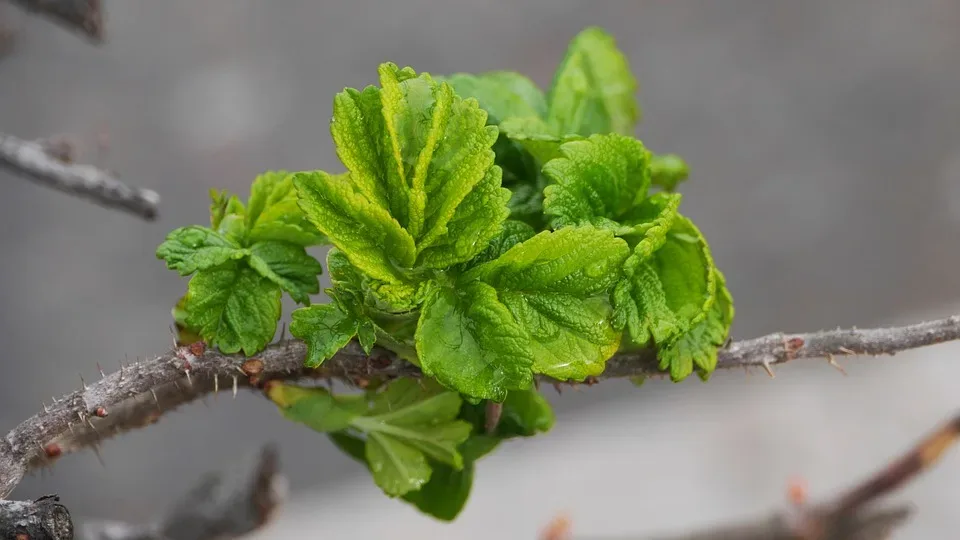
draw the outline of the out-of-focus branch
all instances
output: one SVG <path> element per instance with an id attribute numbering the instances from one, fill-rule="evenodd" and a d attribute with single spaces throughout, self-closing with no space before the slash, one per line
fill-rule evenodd
<path id="1" fill-rule="evenodd" d="M 34 501 L 18 501 L 0 500 L 0 538 L 4 539 L 25 540 L 72 540 L 74 536 L 74 527 L 69 512 L 66 507 L 59 503 L 59 498 L 55 496 L 46 496 Z"/>
<path id="2" fill-rule="evenodd" d="M 668 536 L 630 538 L 649 540 L 883 540 L 889 538 L 895 528 L 903 524 L 912 512 L 905 504 L 881 509 L 873 505 L 881 498 L 899 489 L 935 464 L 960 436 L 960 413 L 951 420 L 929 435 L 912 449 L 875 474 L 834 499 L 818 505 L 806 505 L 805 492 L 792 492 L 794 507 L 788 512 L 778 513 L 753 522 L 716 527 L 697 532 Z M 569 538 L 569 524 L 557 521 L 565 526 L 550 526 L 542 536 L 542 540 L 565 540 Z"/>
<path id="3" fill-rule="evenodd" d="M 276 450 L 271 446 L 265 446 L 258 454 L 222 470 L 208 474 L 152 524 L 141 526 L 112 522 L 90 523 L 82 528 L 82 536 L 89 540 L 228 540 L 240 537 L 259 529 L 271 519 L 284 497 L 285 480 L 279 471 L 279 462 Z"/>
<path id="4" fill-rule="evenodd" d="M 351 343 L 316 369 L 304 368 L 306 346 L 302 341 L 289 339 L 270 345 L 253 359 L 206 350 L 201 343 L 176 348 L 160 357 L 124 366 L 118 371 L 108 375 L 101 371 L 101 379 L 54 401 L 42 411 L 20 424 L 0 440 L 0 497 L 7 497 L 27 471 L 51 464 L 61 455 L 87 448 L 95 449 L 105 438 L 154 423 L 166 412 L 210 393 L 243 387 L 261 387 L 266 380 L 335 379 L 360 386 L 372 379 L 390 379 L 421 376 L 419 369 L 387 350 L 375 348 L 368 357 L 357 343 Z M 835 330 L 801 334 L 777 334 L 736 342 L 719 351 L 718 368 L 763 367 L 769 370 L 772 364 L 803 358 L 830 358 L 834 355 L 891 354 L 924 346 L 960 339 L 960 315 L 943 319 L 891 328 Z M 588 380 L 588 384 L 605 379 L 664 374 L 658 370 L 655 350 L 619 353 L 610 359 L 603 374 Z M 540 380 L 556 384 L 578 384 L 545 378 Z"/>
<path id="5" fill-rule="evenodd" d="M 0 132 L 0 165 L 37 183 L 93 202 L 105 207 L 126 211 L 149 221 L 157 217 L 160 196 L 150 189 L 131 188 L 106 171 L 90 165 L 73 164 L 69 146 L 33 141 L 27 141 Z"/>
<path id="6" fill-rule="evenodd" d="M 44 16 L 54 21 L 64 27 L 79 33 L 94 43 L 102 43 L 104 36 L 104 13 L 102 0 L 10 0 L 15 4 L 20 6 L 29 12 Z"/>

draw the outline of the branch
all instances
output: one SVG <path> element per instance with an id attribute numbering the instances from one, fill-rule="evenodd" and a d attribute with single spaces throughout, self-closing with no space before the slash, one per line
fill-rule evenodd
<path id="1" fill-rule="evenodd" d="M 284 480 L 280 474 L 277 453 L 273 447 L 265 446 L 257 455 L 234 464 L 225 470 L 211 473 L 200 479 L 199 483 L 151 525 L 139 526 L 113 522 L 94 523 L 83 527 L 83 537 L 92 540 L 206 540 L 211 539 L 228 540 L 242 536 L 258 529 L 268 522 L 281 502 L 284 494 Z"/>
<path id="2" fill-rule="evenodd" d="M 350 343 L 316 370 L 303 367 L 306 347 L 302 341 L 289 339 L 270 345 L 253 359 L 207 350 L 199 343 L 174 349 L 153 359 L 125 366 L 108 376 L 101 371 L 101 380 L 62 397 L 12 430 L 0 443 L 0 497 L 7 497 L 27 471 L 52 464 L 61 455 L 87 448 L 96 449 L 105 438 L 154 423 L 167 411 L 219 390 L 262 386 L 266 380 L 335 379 L 361 387 L 370 380 L 421 376 L 419 368 L 378 347 L 368 357 L 356 343 Z M 960 339 L 960 314 L 948 318 L 899 327 L 872 329 L 835 330 L 803 334 L 777 334 L 736 342 L 719 351 L 718 368 L 763 367 L 796 359 L 861 354 L 882 355 Z M 658 370 L 655 350 L 617 353 L 610 359 L 603 374 L 589 379 L 588 385 L 601 379 L 664 375 Z M 540 378 L 546 382 L 560 384 L 573 382 Z"/>
<path id="3" fill-rule="evenodd" d="M 26 11 L 47 17 L 64 27 L 79 33 L 94 43 L 98 44 L 102 42 L 104 37 L 103 16 L 103 9 L 101 0 L 11 0 L 15 4 L 21 6 Z"/>
<path id="4" fill-rule="evenodd" d="M 0 538 L 22 540 L 72 540 L 74 536 L 74 527 L 68 510 L 60 504 L 58 496 L 46 496 L 34 501 L 14 501 L 0 500 Z"/>
<path id="5" fill-rule="evenodd" d="M 0 133 L 0 166 L 4 166 L 39 184 L 89 200 L 105 207 L 123 210 L 149 221 L 156 219 L 160 197 L 152 190 L 128 187 L 109 173 L 90 165 L 71 164 L 71 152 L 68 146 L 47 144 L 22 140 L 10 135 Z"/>
<path id="6" fill-rule="evenodd" d="M 796 490 L 791 493 L 794 505 L 790 512 L 778 513 L 756 521 L 725 527 L 716 527 L 696 533 L 648 539 L 653 540 L 882 540 L 888 538 L 894 529 L 904 523 L 911 513 L 911 508 L 903 505 L 877 509 L 872 506 L 874 502 L 902 487 L 935 464 L 960 436 L 960 413 L 902 456 L 867 479 L 833 500 L 817 505 L 806 506 L 805 492 Z M 564 520 L 559 520 L 542 534 L 543 540 L 561 540 L 569 537 L 569 524 Z"/>

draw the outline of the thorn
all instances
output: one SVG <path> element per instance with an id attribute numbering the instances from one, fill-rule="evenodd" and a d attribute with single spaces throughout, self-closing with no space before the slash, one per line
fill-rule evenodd
<path id="1" fill-rule="evenodd" d="M 177 381 L 174 381 L 174 384 L 177 389 L 181 392 L 185 392 L 184 391 Z"/>
<path id="2" fill-rule="evenodd" d="M 219 389 L 218 374 L 214 373 L 214 393 L 215 399 L 216 399 Z"/>
<path id="3" fill-rule="evenodd" d="M 43 408 L 45 413 L 49 413 L 49 410 L 45 402 L 42 402 Z"/>
<path id="4" fill-rule="evenodd" d="M 238 380 L 237 376 L 234 375 L 232 376 L 233 380 L 233 385 L 232 390 L 234 400 L 235 399 L 237 395 L 238 389 Z"/>
<path id="5" fill-rule="evenodd" d="M 99 450 L 99 446 L 97 444 L 93 444 L 91 447 L 92 450 L 95 454 L 98 460 L 102 467 L 106 468 L 105 462 Z"/>
<path id="6" fill-rule="evenodd" d="M 82 387 L 85 391 L 87 388 L 87 386 L 82 375 L 83 374 L 79 374 L 80 379 L 81 381 Z"/>
<path id="7" fill-rule="evenodd" d="M 552 383 L 552 385 L 558 394 L 562 394 L 562 388 L 560 384 L 561 383 L 556 382 L 554 383 Z"/>
<path id="8" fill-rule="evenodd" d="M 97 368 L 100 373 L 101 377 L 101 379 L 105 378 L 105 374 L 102 368 L 99 363 L 98 361 L 97 363 Z"/>
<path id="9" fill-rule="evenodd" d="M 123 380 L 124 372 L 124 366 L 123 361 L 119 361 L 120 365 L 120 376 L 119 376 L 121 381 Z"/>
<path id="10" fill-rule="evenodd" d="M 86 421 L 87 423 L 91 428 L 96 433 L 98 437 L 101 437 L 101 435 L 98 429 L 97 429 L 89 418 L 87 418 Z"/>
<path id="11" fill-rule="evenodd" d="M 856 355 L 856 352 L 855 352 L 848 348 L 841 346 L 842 347 L 838 347 L 838 350 L 844 354 L 849 356 L 850 355 Z"/>
<path id="12" fill-rule="evenodd" d="M 71 434 L 75 434 L 73 427 L 73 423 L 68 421 L 68 428 L 70 429 L 71 433 Z"/>
<path id="13" fill-rule="evenodd" d="M 188 381 L 188 384 L 192 387 L 193 385 L 192 380 L 189 369 L 185 370 L 184 371 L 184 372 Z"/>
<path id="14" fill-rule="evenodd" d="M 150 391 L 155 401 L 158 411 L 159 411 L 163 412 L 160 406 L 159 400 L 156 393 L 154 389 L 151 388 Z"/>
<path id="15" fill-rule="evenodd" d="M 78 411 L 77 414 L 78 417 L 81 423 L 85 420 L 83 413 Z"/>
<path id="16" fill-rule="evenodd" d="M 775 378 L 774 372 L 771 366 L 769 357 L 765 357 L 762 361 L 762 366 L 768 375 L 771 379 Z"/>
<path id="17" fill-rule="evenodd" d="M 53 403 L 56 404 L 58 402 L 56 398 L 52 396 L 51 398 Z"/>
<path id="18" fill-rule="evenodd" d="M 827 360 L 829 364 L 837 370 L 843 375 L 846 376 L 847 374 L 843 367 L 838 364 L 833 354 L 827 352 Z"/>

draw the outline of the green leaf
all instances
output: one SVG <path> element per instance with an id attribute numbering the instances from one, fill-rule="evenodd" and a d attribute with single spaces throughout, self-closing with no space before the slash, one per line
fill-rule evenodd
<path id="1" fill-rule="evenodd" d="M 198 272 L 189 282 L 186 304 L 188 326 L 197 329 L 207 343 L 214 344 L 223 352 L 230 354 L 241 350 L 248 355 L 254 354 L 263 348 L 274 336 L 281 309 L 280 299 L 281 293 L 279 286 L 258 274 L 252 269 L 236 261 L 228 261 L 222 265 Z"/>
<path id="2" fill-rule="evenodd" d="M 696 325 L 673 342 L 658 351 L 661 362 L 670 365 L 672 380 L 681 380 L 689 375 L 688 366 L 696 370 L 701 379 L 707 380 L 717 366 L 718 349 L 726 343 L 734 315 L 732 299 L 721 273 L 715 269 L 717 284 L 716 299 L 703 321 Z"/>
<path id="3" fill-rule="evenodd" d="M 512 195 L 508 189 L 500 187 L 501 169 L 491 168 L 484 180 L 471 191 L 459 206 L 447 226 L 447 231 L 434 244 L 423 251 L 419 258 L 419 263 L 424 267 L 441 269 L 470 260 L 500 232 L 503 224 L 510 212 L 506 204 Z"/>
<path id="4" fill-rule="evenodd" d="M 324 243 L 325 239 L 309 221 L 299 206 L 297 194 L 291 173 L 287 171 L 270 171 L 259 175 L 252 185 L 245 221 L 248 231 L 249 242 L 272 241 L 283 241 L 303 247 Z"/>
<path id="5" fill-rule="evenodd" d="M 689 170 L 687 165 L 681 157 L 673 154 L 655 155 L 651 156 L 650 169 L 652 184 L 658 186 L 669 192 L 675 191 L 677 185 L 688 178 L 689 174 Z"/>
<path id="6" fill-rule="evenodd" d="M 235 195 L 231 195 L 225 191 L 210 190 L 211 204 L 210 208 L 211 214 L 211 227 L 217 232 L 239 245 L 243 244 L 246 238 L 245 217 L 245 208 L 243 204 Z"/>
<path id="7" fill-rule="evenodd" d="M 479 279 L 493 287 L 500 302 L 506 307 L 528 336 L 534 359 L 533 371 L 556 378 L 579 380 L 602 372 L 606 361 L 619 347 L 620 336 L 609 324 L 611 309 L 606 297 L 608 290 L 618 281 L 621 267 L 629 252 L 627 244 L 608 231 L 591 227 L 570 227 L 551 232 L 545 231 L 512 248 L 497 259 L 471 269 L 465 277 Z"/>
<path id="8" fill-rule="evenodd" d="M 199 270 L 203 270 L 217 266 L 229 260 L 243 258 L 245 254 L 238 244 L 231 240 L 208 228 L 199 226 L 190 226 L 176 229 L 167 235 L 166 240 L 156 249 L 156 257 L 164 259 L 168 268 L 177 271 L 183 276 L 189 275 Z"/>
<path id="9" fill-rule="evenodd" d="M 475 74 L 458 73 L 441 78 L 450 84 L 458 95 L 465 98 L 476 98 L 480 105 L 488 114 L 488 124 L 497 124 L 505 118 L 531 116 L 542 117 L 546 115 L 547 107 L 543 93 L 530 79 L 518 73 L 507 71 L 495 71 L 474 75 Z"/>
<path id="10" fill-rule="evenodd" d="M 630 228 L 622 236 L 633 246 L 635 254 L 643 260 L 648 258 L 666 242 L 667 235 L 672 228 L 679 215 L 678 209 L 682 199 L 682 195 L 678 193 L 656 193 L 635 206 L 625 215 L 621 217 L 623 224 Z"/>
<path id="11" fill-rule="evenodd" d="M 555 423 L 555 417 L 551 406 L 539 391 L 534 389 L 510 392 L 503 405 L 501 417 L 496 434 L 501 437 L 524 436 L 531 436 L 549 431 Z"/>
<path id="12" fill-rule="evenodd" d="M 565 142 L 580 139 L 578 135 L 565 135 L 542 118 L 529 116 L 527 117 L 513 117 L 503 120 L 499 125 L 500 132 L 506 135 L 509 139 L 517 144 L 542 164 L 560 156 L 560 147 Z"/>
<path id="13" fill-rule="evenodd" d="M 271 381 L 266 388 L 266 396 L 277 405 L 284 416 L 289 420 L 301 423 L 319 432 L 326 433 L 335 432 L 348 428 L 353 419 L 364 412 L 363 408 L 364 402 L 346 402 L 340 401 L 323 388 L 307 388 Z"/>
<path id="14" fill-rule="evenodd" d="M 686 217 L 678 215 L 676 222 L 670 231 L 663 246 L 653 254 L 651 262 L 662 284 L 668 307 L 683 321 L 686 328 L 693 327 L 705 318 L 715 299 L 716 287 L 716 276 L 715 267 L 710 250 L 704 237 L 697 227 Z"/>
<path id="15" fill-rule="evenodd" d="M 422 310 L 416 333 L 416 350 L 424 373 L 435 378 L 446 386 L 472 397 L 502 401 L 509 391 L 528 388 L 532 383 L 531 365 L 534 355 L 529 338 L 497 296 L 497 291 L 486 283 L 472 282 L 452 287 L 436 285 L 431 288 Z"/>
<path id="16" fill-rule="evenodd" d="M 640 141 L 633 138 L 614 134 L 592 136 L 585 140 L 567 142 L 559 149 L 563 157 L 552 160 L 544 165 L 542 172 L 555 183 L 544 189 L 544 213 L 552 217 L 553 228 L 571 225 L 591 224 L 623 234 L 631 230 L 616 222 L 639 201 L 645 198 L 650 182 L 648 167 L 648 153 Z"/>
<path id="17" fill-rule="evenodd" d="M 526 223 L 519 221 L 509 220 L 504 223 L 502 231 L 492 240 L 484 251 L 468 264 L 468 268 L 493 260 L 498 258 L 514 246 L 531 238 L 535 235 L 534 229 Z"/>
<path id="18" fill-rule="evenodd" d="M 642 346 L 647 345 L 652 338 L 655 343 L 666 343 L 678 336 L 684 329 L 684 324 L 680 319 L 668 306 L 664 289 L 656 270 L 641 254 L 635 251 L 624 263 L 624 277 L 616 286 L 613 293 L 614 313 L 612 321 L 615 328 L 622 331 L 626 328 L 627 334 L 635 345 Z"/>
<path id="19" fill-rule="evenodd" d="M 318 275 L 323 271 L 320 263 L 306 252 L 304 248 L 298 245 L 285 242 L 273 241 L 263 241 L 251 245 L 249 265 L 261 275 L 276 283 L 296 301 L 301 304 L 310 304 L 309 295 L 319 293 Z"/>
<path id="20" fill-rule="evenodd" d="M 385 434 L 375 432 L 368 435 L 365 446 L 365 456 L 375 482 L 387 495 L 395 497 L 420 489 L 431 478 L 432 470 L 424 453 L 400 440 Z"/>
<path id="21" fill-rule="evenodd" d="M 416 256 L 439 243 L 474 246 L 471 252 L 428 256 L 433 260 L 466 261 L 485 247 L 484 240 L 490 238 L 489 228 L 461 223 L 456 226 L 456 234 L 465 238 L 448 239 L 448 230 L 461 205 L 478 184 L 499 188 L 500 175 L 492 173 L 494 158 L 491 148 L 498 135 L 496 127 L 486 125 L 486 114 L 473 99 L 461 99 L 448 83 L 437 83 L 427 74 L 416 75 L 411 68 L 399 69 L 395 64 L 385 63 L 379 69 L 381 88 L 368 87 L 362 91 L 347 89 L 336 97 L 331 131 L 341 160 L 350 172 L 349 179 L 357 198 L 393 219 L 415 244 Z M 312 220 L 361 270 L 378 279 L 390 279 L 375 275 L 358 262 L 360 249 L 342 237 L 356 234 L 326 223 L 313 212 Z M 505 205 L 497 196 L 470 203 L 460 214 L 478 214 L 476 204 Z M 405 250 L 403 258 L 390 257 L 408 268 L 414 264 Z M 478 213 L 485 218 L 497 212 L 493 210 Z M 362 206 L 359 201 L 350 206 Z"/>
<path id="22" fill-rule="evenodd" d="M 628 60 L 617 47 L 614 38 L 600 28 L 592 27 L 584 30 L 570 42 L 565 57 L 556 71 L 548 96 L 549 108 L 546 119 L 561 134 L 577 134 L 585 136 L 600 133 L 632 134 L 640 115 L 635 99 L 637 84 L 631 72 Z"/>
<path id="23" fill-rule="evenodd" d="M 331 357 L 348 343 L 358 332 L 359 323 L 353 316 L 341 310 L 337 304 L 322 304 L 293 310 L 290 331 L 292 335 L 305 341 L 307 345 L 307 355 L 305 361 L 306 367 L 315 368 Z"/>
<path id="24" fill-rule="evenodd" d="M 299 194 L 300 204 L 307 216 L 346 256 L 353 265 L 371 277 L 388 282 L 399 283 L 406 279 L 401 269 L 413 266 L 416 253 L 413 239 L 387 211 L 356 191 L 347 175 L 332 176 L 322 171 L 298 173 L 294 174 L 294 182 Z"/>

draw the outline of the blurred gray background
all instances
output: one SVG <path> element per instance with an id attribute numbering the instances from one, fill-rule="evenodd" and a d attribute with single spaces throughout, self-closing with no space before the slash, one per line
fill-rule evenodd
<path id="1" fill-rule="evenodd" d="M 13 427 L 50 399 L 96 377 L 96 362 L 113 371 L 121 358 L 160 353 L 170 346 L 170 308 L 186 284 L 153 257 L 155 247 L 172 227 L 207 222 L 208 188 L 227 188 L 245 194 L 255 174 L 270 168 L 340 170 L 327 130 L 334 92 L 375 82 L 377 63 L 388 60 L 433 73 L 511 69 L 526 73 L 545 88 L 569 38 L 586 25 L 602 25 L 616 36 L 639 80 L 644 117 L 638 135 L 656 151 L 680 153 L 692 164 L 692 179 L 683 186 L 685 211 L 705 230 L 737 302 L 736 338 L 776 331 L 897 323 L 960 311 L 960 2 L 954 0 L 740 1 L 434 0 L 355 0 L 348 2 L 237 0 L 107 1 L 107 43 L 98 49 L 47 22 L 2 5 L 4 26 L 17 32 L 13 50 L 0 59 L 0 130 L 28 139 L 69 133 L 80 143 L 81 159 L 116 170 L 129 184 L 154 188 L 164 197 L 160 222 L 146 223 L 40 188 L 0 170 L 0 227 L 2 231 L 0 432 Z M 13 495 L 21 499 L 57 491 L 80 520 L 97 517 L 144 521 L 182 492 L 200 474 L 267 441 L 278 441 L 295 500 L 262 539 L 320 535 L 331 538 L 485 538 L 484 526 L 501 538 L 529 538 L 557 512 L 568 512 L 581 533 L 670 530 L 758 512 L 779 504 L 790 473 L 809 477 L 814 495 L 824 495 L 878 466 L 960 406 L 958 347 L 944 346 L 885 360 L 848 360 L 846 379 L 822 362 L 783 367 L 775 380 L 740 372 L 720 374 L 710 384 L 654 382 L 638 389 L 617 382 L 555 396 L 559 417 L 555 433 L 515 445 L 481 463 L 473 501 L 457 523 L 442 526 L 379 494 L 364 471 L 315 433 L 279 419 L 275 408 L 253 394 L 206 400 L 164 417 L 156 426 L 103 444 L 104 469 L 91 452 L 62 458 L 53 475 L 28 477 Z M 956 454 L 903 495 L 921 508 L 902 538 L 947 538 L 960 527 L 960 454 Z M 97 156 L 98 134 L 109 136 L 109 152 Z"/>

